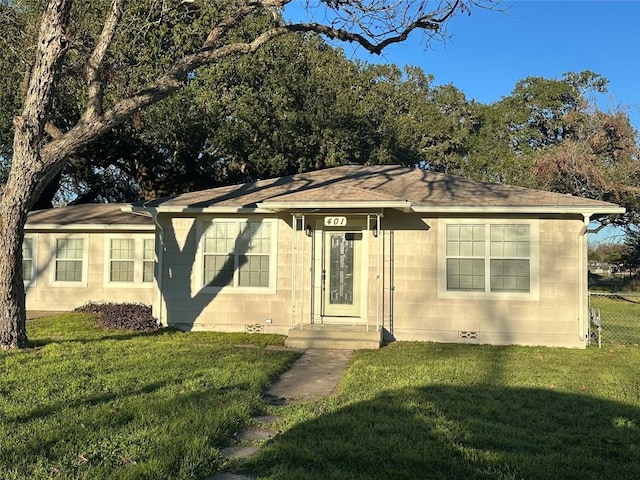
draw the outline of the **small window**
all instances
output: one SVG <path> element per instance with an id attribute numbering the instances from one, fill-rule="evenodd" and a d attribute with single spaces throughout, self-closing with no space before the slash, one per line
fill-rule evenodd
<path id="1" fill-rule="evenodd" d="M 529 225 L 491 225 L 491 249 L 490 253 L 491 259 L 490 265 L 491 275 L 491 281 L 490 290 L 496 292 L 502 291 L 521 292 L 530 292 L 530 229 Z"/>
<path id="2" fill-rule="evenodd" d="M 106 286 L 123 288 L 130 287 L 149 287 L 153 284 L 155 263 L 155 240 L 153 236 L 140 234 L 112 235 L 105 239 L 104 249 L 105 255 L 104 281 Z"/>
<path id="3" fill-rule="evenodd" d="M 272 264 L 274 257 L 272 250 L 274 245 L 272 235 L 273 222 L 267 221 L 214 221 L 206 229 L 203 236 L 202 256 L 203 254 L 202 279 L 204 286 L 217 287 L 235 287 L 266 288 L 273 287 L 271 277 L 274 268 Z"/>
<path id="4" fill-rule="evenodd" d="M 110 244 L 110 274 L 109 278 L 111 282 L 134 282 L 134 268 L 135 264 L 134 247 L 134 239 L 111 239 Z"/>
<path id="5" fill-rule="evenodd" d="M 84 238 L 65 238 L 63 239 L 56 239 L 55 246 L 55 281 L 60 282 L 83 282 L 83 276 Z"/>
<path id="6" fill-rule="evenodd" d="M 26 283 L 31 283 L 35 280 L 34 265 L 34 239 L 30 237 L 25 237 L 23 241 L 22 247 L 22 251 L 23 281 Z"/>
<path id="7" fill-rule="evenodd" d="M 447 262 L 447 290 L 467 290 L 484 291 L 485 287 L 485 225 L 447 225 L 447 244 L 446 248 Z"/>
<path id="8" fill-rule="evenodd" d="M 155 239 L 144 239 L 143 248 L 143 277 L 142 281 L 145 283 L 153 282 L 154 277 L 155 251 Z"/>

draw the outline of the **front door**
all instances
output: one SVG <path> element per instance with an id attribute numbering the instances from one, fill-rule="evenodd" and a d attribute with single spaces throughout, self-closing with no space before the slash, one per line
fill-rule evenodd
<path id="1" fill-rule="evenodd" d="M 322 278 L 323 286 L 323 316 L 328 317 L 360 317 L 360 289 L 361 285 L 360 268 L 360 255 L 362 239 L 362 232 L 324 231 L 324 254 Z"/>

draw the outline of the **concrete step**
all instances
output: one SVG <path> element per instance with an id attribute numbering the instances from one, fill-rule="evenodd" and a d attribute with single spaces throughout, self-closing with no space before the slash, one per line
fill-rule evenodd
<path id="1" fill-rule="evenodd" d="M 292 348 L 307 349 L 307 348 L 330 349 L 352 350 L 365 349 L 380 349 L 380 341 L 370 341 L 350 339 L 325 339 L 303 338 L 287 338 L 285 341 L 285 345 Z"/>
<path id="2" fill-rule="evenodd" d="M 306 349 L 307 348 L 321 348 L 346 349 L 350 350 L 359 349 L 379 349 L 382 342 L 382 332 L 372 331 L 366 331 L 365 327 L 336 326 L 328 325 L 316 325 L 306 328 L 295 328 L 289 331 L 289 335 L 285 342 L 286 347 Z"/>
<path id="3" fill-rule="evenodd" d="M 289 331 L 289 337 L 302 338 L 342 339 L 354 339 L 358 340 L 362 339 L 367 340 L 377 340 L 381 338 L 381 333 L 373 329 L 367 332 L 363 326 L 361 329 L 348 329 L 334 328 L 330 326 L 323 326 L 321 327 L 314 327 L 303 329 L 296 328 Z"/>

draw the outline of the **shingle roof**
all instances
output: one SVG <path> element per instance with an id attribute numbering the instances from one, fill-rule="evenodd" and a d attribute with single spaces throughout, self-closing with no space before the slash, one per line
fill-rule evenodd
<path id="1" fill-rule="evenodd" d="M 55 208 L 30 212 L 27 221 L 27 227 L 35 227 L 38 225 L 58 225 L 62 226 L 75 225 L 98 225 L 121 226 L 146 226 L 153 225 L 153 221 L 150 217 L 123 212 L 121 209 L 126 204 L 82 204 L 59 208 Z"/>
<path id="2" fill-rule="evenodd" d="M 215 207 L 251 208 L 260 204 L 265 207 L 276 203 L 280 204 L 306 202 L 320 202 L 328 205 L 332 202 L 368 202 L 405 201 L 416 207 L 583 207 L 593 210 L 609 210 L 617 206 L 610 203 L 567 195 L 506 185 L 483 182 L 470 179 L 393 165 L 376 166 L 343 166 L 267 180 L 188 193 L 176 196 L 157 199 L 138 205 L 146 207 L 168 207 L 196 209 Z"/>

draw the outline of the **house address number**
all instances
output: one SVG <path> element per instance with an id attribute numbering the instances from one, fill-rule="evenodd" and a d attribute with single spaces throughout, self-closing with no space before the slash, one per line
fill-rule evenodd
<path id="1" fill-rule="evenodd" d="M 346 226 L 347 224 L 347 218 L 343 216 L 330 216 L 324 218 L 324 225 L 327 226 Z"/>

